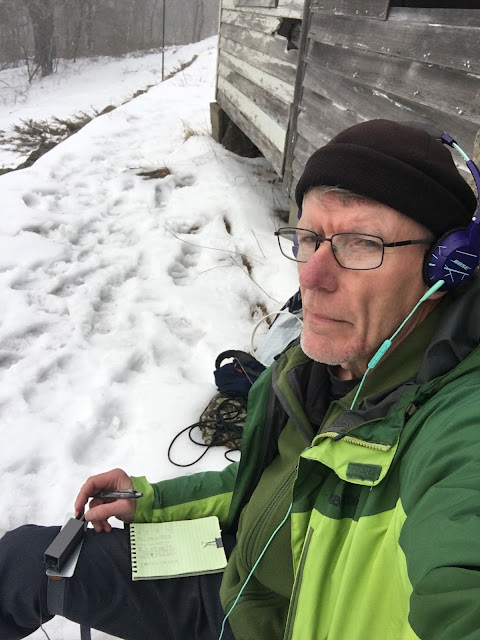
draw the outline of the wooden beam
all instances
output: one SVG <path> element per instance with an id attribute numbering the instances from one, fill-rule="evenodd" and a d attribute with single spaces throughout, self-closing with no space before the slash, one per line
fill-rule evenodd
<path id="1" fill-rule="evenodd" d="M 229 118 L 223 109 L 219 106 L 217 102 L 211 102 L 210 105 L 210 117 L 212 133 L 212 138 L 217 142 L 221 143 L 222 139 L 225 134 L 228 124 Z"/>
<path id="2" fill-rule="evenodd" d="M 283 180 L 284 187 L 288 195 L 291 195 L 292 173 L 292 166 L 297 134 L 297 121 L 302 93 L 305 74 L 306 60 L 306 52 L 308 44 L 308 35 L 310 30 L 311 18 L 311 0 L 305 0 L 304 11 L 304 17 L 302 21 L 300 42 L 299 47 L 299 58 L 295 82 L 294 97 L 287 134 L 287 138 L 285 156 L 285 170 Z"/>

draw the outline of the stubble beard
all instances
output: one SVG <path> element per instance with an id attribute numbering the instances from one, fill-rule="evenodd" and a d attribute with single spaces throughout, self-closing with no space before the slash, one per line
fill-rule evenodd
<path id="1" fill-rule="evenodd" d="M 368 354 L 362 351 L 360 352 L 355 352 L 352 348 L 349 352 L 348 348 L 341 354 L 335 354 L 325 349 L 320 353 L 314 348 L 309 347 L 305 344 L 306 340 L 305 341 L 304 331 L 302 331 L 300 338 L 300 344 L 303 351 L 309 358 L 317 362 L 330 366 L 348 365 L 350 363 L 355 363 L 365 358 L 368 358 Z"/>

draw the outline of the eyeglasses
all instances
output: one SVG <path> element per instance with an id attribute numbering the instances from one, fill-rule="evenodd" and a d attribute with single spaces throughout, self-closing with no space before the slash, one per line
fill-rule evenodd
<path id="1" fill-rule="evenodd" d="M 278 239 L 280 250 L 284 256 L 297 262 L 304 263 L 310 259 L 323 242 L 330 242 L 333 254 L 338 264 L 344 268 L 356 270 L 368 270 L 380 267 L 383 261 L 385 247 L 395 247 L 420 244 L 431 244 L 431 240 L 425 239 L 409 240 L 385 243 L 381 237 L 367 234 L 351 233 L 341 233 L 335 234 L 328 238 L 321 237 L 312 231 L 304 229 L 286 227 L 274 232 Z M 293 245 L 288 248 L 282 243 L 282 239 L 290 241 Z"/>

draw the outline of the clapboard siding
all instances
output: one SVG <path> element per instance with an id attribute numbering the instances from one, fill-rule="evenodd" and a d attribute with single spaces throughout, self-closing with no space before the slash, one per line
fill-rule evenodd
<path id="1" fill-rule="evenodd" d="M 288 105 L 292 104 L 294 92 L 292 84 L 284 81 L 269 72 L 271 61 L 263 59 L 262 64 L 256 65 L 244 61 L 239 58 L 232 55 L 224 49 L 219 55 L 219 66 L 223 65 L 240 74 L 269 93 L 274 97 Z"/>
<path id="2" fill-rule="evenodd" d="M 303 103 L 303 108 L 301 114 L 299 115 L 297 127 L 300 132 L 303 133 L 302 124 L 311 130 L 317 132 L 316 136 L 309 135 L 309 137 L 315 145 L 318 139 L 317 148 L 333 137 L 336 133 L 342 129 L 355 124 L 358 120 L 357 111 L 346 109 L 341 103 L 333 101 L 313 91 L 305 89 Z"/>
<path id="3" fill-rule="evenodd" d="M 343 0 L 313 0 L 312 7 L 315 10 L 322 11 L 339 15 L 349 15 L 357 17 L 365 17 L 385 20 L 387 16 L 390 2 L 390 0 L 365 0 L 361 1 Z"/>
<path id="4" fill-rule="evenodd" d="M 286 131 L 288 123 L 289 111 L 289 107 L 286 103 L 279 100 L 267 91 L 237 72 L 232 70 L 221 63 L 218 70 L 219 77 L 222 77 L 231 85 L 246 96 L 252 96 L 253 103 Z M 284 145 L 284 139 L 281 144 Z"/>
<path id="5" fill-rule="evenodd" d="M 463 115 L 467 118 L 478 118 L 480 114 L 480 103 L 477 98 L 480 87 L 479 78 L 473 75 L 461 74 L 450 68 L 443 68 L 397 57 L 366 51 L 359 56 L 357 50 L 341 48 L 322 43 L 311 42 L 307 54 L 307 70 L 305 80 L 306 87 L 316 80 L 308 72 L 313 68 L 318 68 L 317 63 L 321 60 L 321 70 L 336 73 L 345 78 L 349 78 L 376 89 L 407 99 L 413 100 L 421 106 L 435 108 L 446 113 L 453 111 L 454 115 Z M 317 73 L 316 78 L 318 82 L 324 81 Z M 455 96 L 455 104 L 452 103 L 452 96 Z"/>
<path id="6" fill-rule="evenodd" d="M 220 53 L 227 52 L 240 61 L 246 61 L 250 64 L 283 81 L 293 87 L 296 73 L 296 66 L 288 62 L 279 59 L 267 52 L 260 51 L 250 48 L 246 45 L 221 37 L 220 40 Z"/>
<path id="7" fill-rule="evenodd" d="M 243 29 L 231 24 L 227 24 L 223 23 L 220 28 L 220 35 L 226 38 L 253 50 L 265 53 L 290 64 L 296 64 L 298 60 L 298 52 L 295 50 L 286 51 L 286 39 L 269 35 L 258 31 Z"/>
<path id="8" fill-rule="evenodd" d="M 237 11 L 224 10 L 222 13 L 222 23 L 233 25 L 241 29 L 257 31 L 272 35 L 277 31 L 281 23 L 281 18 L 273 16 L 258 14 L 254 14 Z"/>
<path id="9" fill-rule="evenodd" d="M 236 0 L 222 0 L 222 9 L 233 10 L 242 10 L 252 14 L 263 14 L 271 16 L 295 18 L 301 19 L 303 14 L 304 0 L 291 0 L 288 2 L 284 2 L 280 0 L 276 8 L 252 7 L 238 7 L 236 4 Z"/>
<path id="10" fill-rule="evenodd" d="M 420 104 L 415 100 L 416 95 L 409 99 L 359 82 L 355 79 L 344 77 L 324 69 L 310 65 L 306 71 L 303 98 L 300 113 L 316 122 L 320 127 L 333 135 L 342 129 L 332 130 L 331 119 L 325 106 L 325 101 L 328 101 L 333 120 L 339 106 L 345 110 L 345 127 L 349 125 L 351 119 L 349 114 L 355 114 L 356 122 L 379 117 L 402 121 L 412 120 L 436 122 L 456 137 L 467 152 L 472 153 L 475 134 L 480 126 L 480 119 L 474 120 L 465 119 L 462 114 L 451 113 Z M 314 92 L 321 90 L 321 94 Z"/>
<path id="11" fill-rule="evenodd" d="M 256 7 L 269 8 L 273 8 L 277 7 L 278 0 L 235 0 L 236 7 Z"/>
<path id="12" fill-rule="evenodd" d="M 480 127 L 480 59 L 476 54 L 480 40 L 480 10 L 390 7 L 390 0 L 281 0 L 277 2 L 246 0 L 240 4 L 237 0 L 222 0 L 217 81 L 217 101 L 237 125 L 244 131 L 263 153 L 283 180 L 287 191 L 291 196 L 307 158 L 341 130 L 358 122 L 374 118 L 386 118 L 399 121 L 417 120 L 436 124 L 455 137 L 463 148 L 472 156 L 475 136 Z M 287 50 L 287 40 L 278 35 L 283 19 L 303 19 L 301 51 Z"/>
<path id="13" fill-rule="evenodd" d="M 465 29 L 470 28 L 480 28 L 480 15 L 478 10 L 463 10 L 435 8 L 424 8 L 414 9 L 414 16 L 412 16 L 412 8 L 392 7 L 389 13 L 389 19 L 393 19 L 397 21 L 403 21 L 409 23 L 413 21 L 417 23 L 423 22 L 423 23 L 440 25 L 461 27 Z"/>
<path id="14" fill-rule="evenodd" d="M 278 149 L 283 151 L 285 140 L 285 131 L 277 121 L 266 113 L 263 109 L 252 100 L 247 97 L 242 91 L 220 76 L 218 79 L 219 87 L 232 104 L 238 105 L 240 111 L 246 115 L 258 129 L 263 131 L 266 138 Z"/>
<path id="15" fill-rule="evenodd" d="M 278 175 L 281 175 L 283 171 L 283 165 L 284 153 L 277 148 L 265 134 L 264 128 L 262 128 L 263 123 L 258 123 L 249 114 L 247 108 L 246 113 L 241 110 L 242 104 L 240 104 L 240 109 L 237 105 L 238 101 L 234 98 L 235 101 L 230 100 L 228 91 L 220 91 L 217 95 L 217 101 L 220 106 L 240 128 L 256 145 L 270 163 Z"/>
<path id="16" fill-rule="evenodd" d="M 283 175 L 284 163 L 291 107 L 293 102 L 295 81 L 297 76 L 298 50 L 287 48 L 287 39 L 278 35 L 283 19 L 302 18 L 304 0 L 279 0 L 275 2 L 258 2 L 251 0 L 240 3 L 236 0 L 222 0 L 220 19 L 220 30 L 216 98 L 218 103 L 227 114 L 265 155 L 279 175 Z"/>
<path id="17" fill-rule="evenodd" d="M 479 44 L 479 29 L 466 29 L 462 27 L 415 22 L 415 10 L 411 9 L 411 22 L 395 20 L 395 15 L 392 10 L 392 17 L 385 21 L 359 19 L 347 16 L 333 16 L 326 14 L 313 12 L 310 33 L 311 39 L 328 44 L 353 48 L 360 56 L 360 50 L 373 51 L 420 62 L 444 66 L 473 73 L 480 73 L 480 58 L 476 54 Z"/>
<path id="18" fill-rule="evenodd" d="M 355 3 L 325 0 L 312 0 L 306 18 L 307 35 L 302 44 L 287 153 L 284 182 L 291 196 L 306 161 L 313 151 L 343 129 L 361 121 L 376 118 L 434 123 L 455 137 L 463 148 L 472 156 L 475 137 L 480 127 L 480 58 L 472 58 L 480 40 L 480 10 L 391 8 L 382 20 L 380 15 L 367 17 L 364 11 L 354 15 L 352 7 L 370 10 L 375 4 L 379 10 L 383 1 L 373 2 L 359 0 Z M 460 168 L 465 171 L 464 164 L 453 154 Z"/>

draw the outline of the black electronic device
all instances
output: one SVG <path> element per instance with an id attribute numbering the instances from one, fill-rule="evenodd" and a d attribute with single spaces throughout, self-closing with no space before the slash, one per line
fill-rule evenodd
<path id="1" fill-rule="evenodd" d="M 49 546 L 44 553 L 44 564 L 46 569 L 56 572 L 61 572 L 65 564 L 73 552 L 80 543 L 85 533 L 87 525 L 83 515 L 76 518 L 70 518 Z"/>

